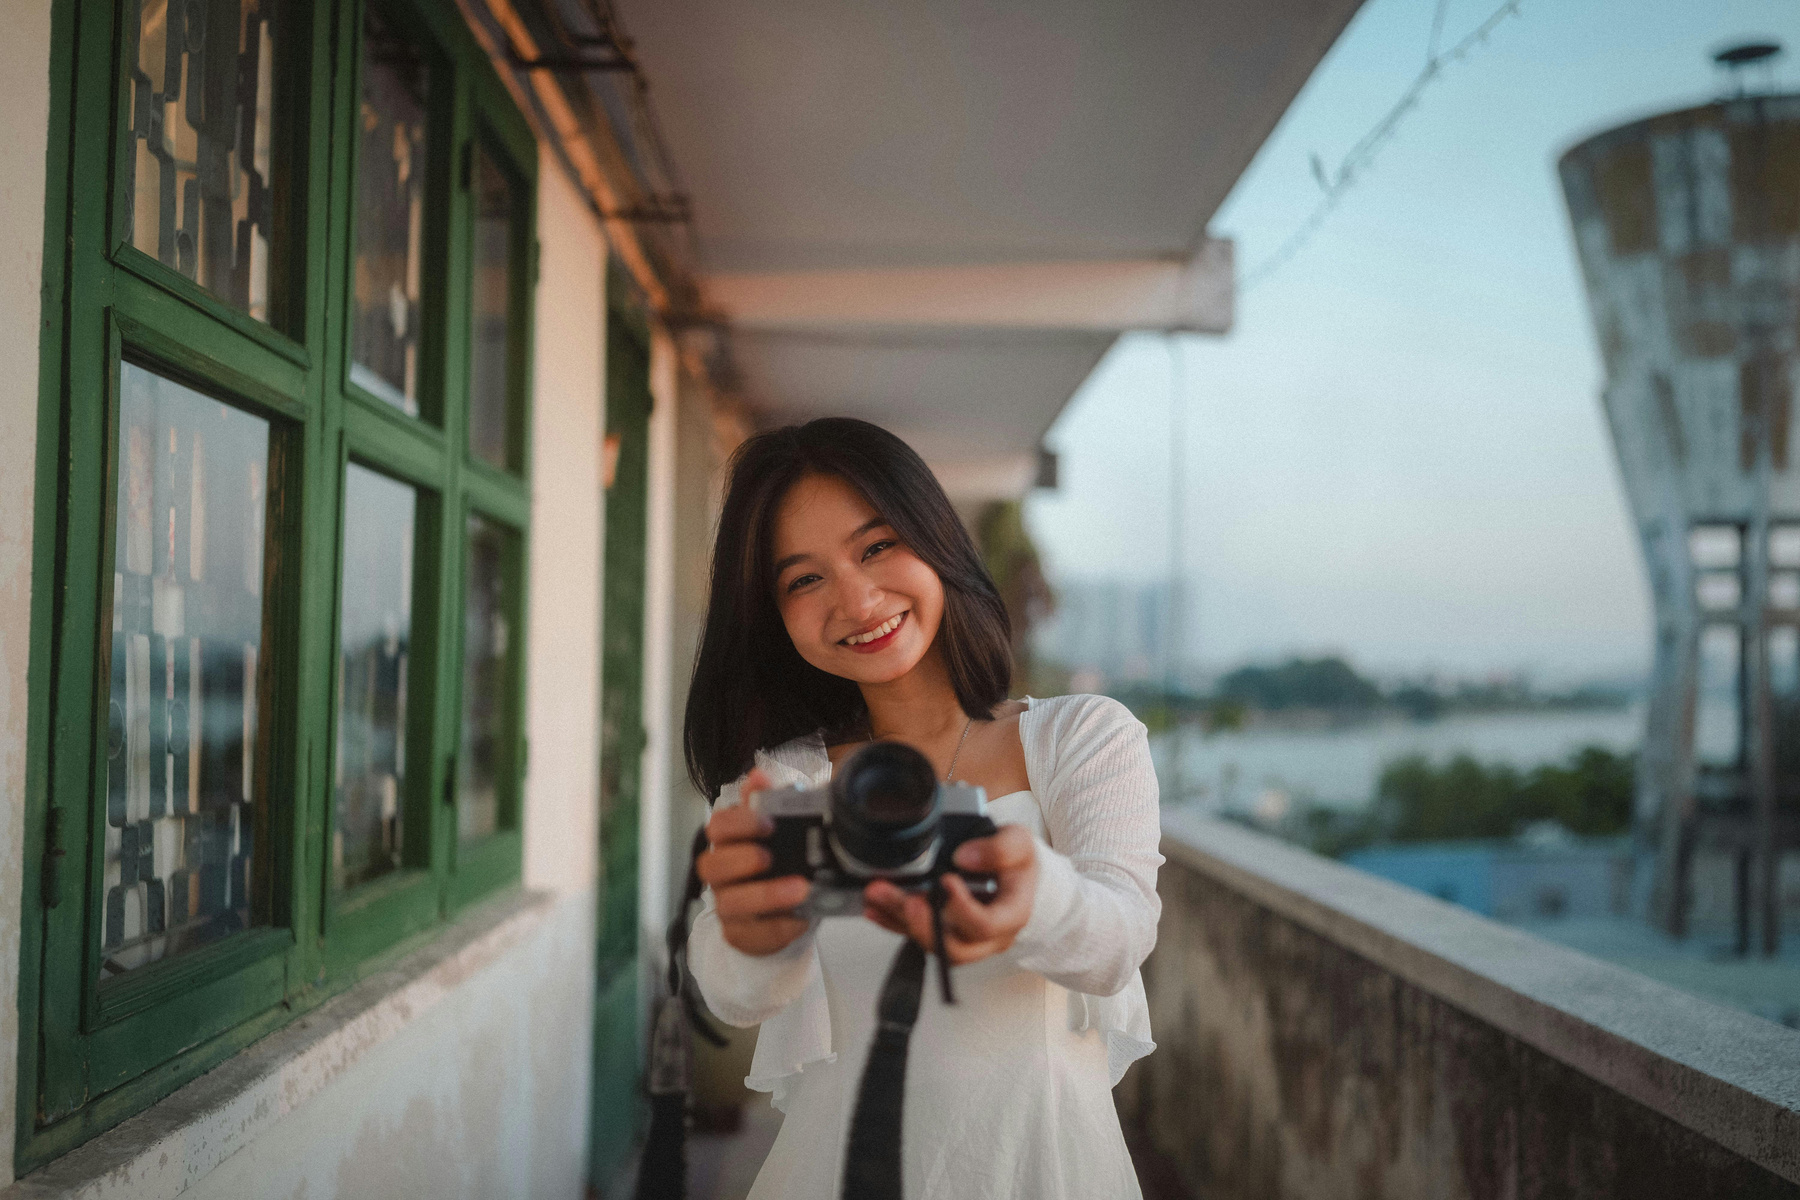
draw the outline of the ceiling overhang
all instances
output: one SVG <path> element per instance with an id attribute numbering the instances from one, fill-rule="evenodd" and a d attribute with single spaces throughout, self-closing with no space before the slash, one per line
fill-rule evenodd
<path id="1" fill-rule="evenodd" d="M 1036 0 L 893 0 L 880 4 L 801 0 L 528 0 L 545 12 L 561 8 L 571 28 L 597 28 L 630 67 L 633 97 L 655 107 L 650 140 L 669 169 L 649 190 L 682 193 L 684 284 L 663 307 L 676 324 L 711 327 L 722 375 L 767 424 L 831 413 L 865 416 L 908 436 L 960 496 L 1016 494 L 1029 483 L 1040 438 L 1120 331 L 1155 330 L 1222 333 L 1230 329 L 1234 286 L 1230 243 L 1208 236 L 1209 221 L 1361 0 Z M 625 145 L 640 137 L 644 120 L 613 115 L 611 135 Z M 601 95 L 613 77 L 589 75 L 584 86 Z M 461 0 L 505 13 L 510 0 Z"/>

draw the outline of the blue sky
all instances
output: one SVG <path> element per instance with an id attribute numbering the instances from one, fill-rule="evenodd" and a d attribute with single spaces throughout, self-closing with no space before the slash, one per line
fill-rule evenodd
<path id="1" fill-rule="evenodd" d="M 1243 295 L 1230 337 L 1183 339 L 1187 439 L 1186 552 L 1195 605 L 1188 643 L 1211 666 L 1300 652 L 1337 651 L 1374 670 L 1529 671 L 1546 683 L 1641 670 L 1648 658 L 1649 608 L 1641 564 L 1597 403 L 1600 369 L 1553 164 L 1557 155 L 1584 136 L 1638 116 L 1713 99 L 1726 88 L 1709 52 L 1742 37 L 1773 37 L 1792 48 L 1773 70 L 1780 89 L 1800 88 L 1800 5 L 1790 0 L 1528 0 L 1463 62 L 1450 64 L 1300 255 Z M 1170 361 L 1165 338 L 1125 337 L 1074 398 L 1047 440 L 1061 452 L 1063 488 L 1031 499 L 1027 516 L 1054 576 L 1167 577 L 1169 529 L 1143 513 L 1167 510 Z M 1240 274 L 1260 264 L 1305 218 L 1319 196 L 1310 156 L 1333 165 L 1403 92 L 1424 62 L 1436 0 L 1368 0 L 1212 222 L 1213 233 L 1235 239 Z M 1479 24 L 1499 0 L 1448 0 L 1444 44 Z"/>

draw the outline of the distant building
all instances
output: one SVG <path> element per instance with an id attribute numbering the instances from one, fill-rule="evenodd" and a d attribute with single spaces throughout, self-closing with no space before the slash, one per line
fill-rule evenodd
<path id="1" fill-rule="evenodd" d="M 1056 607 L 1052 616 L 1035 632 L 1036 653 L 1075 672 L 1097 675 L 1103 685 L 1114 683 L 1140 683 L 1163 679 L 1169 632 L 1169 584 L 1099 579 L 1073 579 L 1055 585 Z"/>
<path id="2" fill-rule="evenodd" d="M 1800 308 L 1800 95 L 1751 95 L 1657 116 L 1599 134 L 1568 150 L 1559 167 L 1606 372 L 1602 400 L 1648 569 L 1655 609 L 1654 667 L 1638 784 L 1638 828 L 1657 858 L 1654 910 L 1658 924 L 1678 936 L 1686 932 L 1696 903 L 1694 878 L 1699 858 L 1724 858 L 1735 873 L 1740 944 L 1775 954 L 1781 936 L 1781 856 L 1800 847 L 1800 456 L 1790 452 Z"/>

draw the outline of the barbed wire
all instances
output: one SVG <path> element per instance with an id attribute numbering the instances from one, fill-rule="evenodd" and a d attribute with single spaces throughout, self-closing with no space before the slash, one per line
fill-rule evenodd
<path id="1" fill-rule="evenodd" d="M 1347 152 L 1330 173 L 1317 153 L 1310 158 L 1313 174 L 1323 194 L 1306 220 L 1272 253 L 1241 277 L 1239 295 L 1248 293 L 1296 255 L 1328 217 L 1342 197 L 1372 164 L 1379 148 L 1393 135 L 1403 117 L 1417 105 L 1422 94 L 1442 73 L 1447 64 L 1464 60 L 1472 49 L 1485 42 L 1496 27 L 1507 18 L 1518 15 L 1523 0 L 1506 0 L 1477 27 L 1441 54 L 1437 49 L 1445 8 L 1443 0 L 1436 7 L 1427 62 L 1400 98 Z"/>

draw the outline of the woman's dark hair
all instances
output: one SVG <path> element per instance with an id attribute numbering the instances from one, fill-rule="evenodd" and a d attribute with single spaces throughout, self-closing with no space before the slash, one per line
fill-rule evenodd
<path id="1" fill-rule="evenodd" d="M 709 801 L 753 765 L 755 752 L 816 731 L 834 737 L 866 731 L 867 709 L 856 683 L 812 667 L 795 649 L 776 606 L 773 564 L 774 525 L 782 500 L 797 480 L 810 475 L 836 476 L 855 488 L 942 582 L 946 605 L 937 638 L 960 706 L 970 717 L 984 719 L 1007 694 L 1011 671 L 1010 626 L 1003 602 L 967 531 L 936 478 L 916 452 L 901 439 L 872 423 L 848 418 L 824 418 L 752 436 L 734 454 L 713 554 L 709 602 L 686 707 L 684 746 L 689 776 Z"/>

